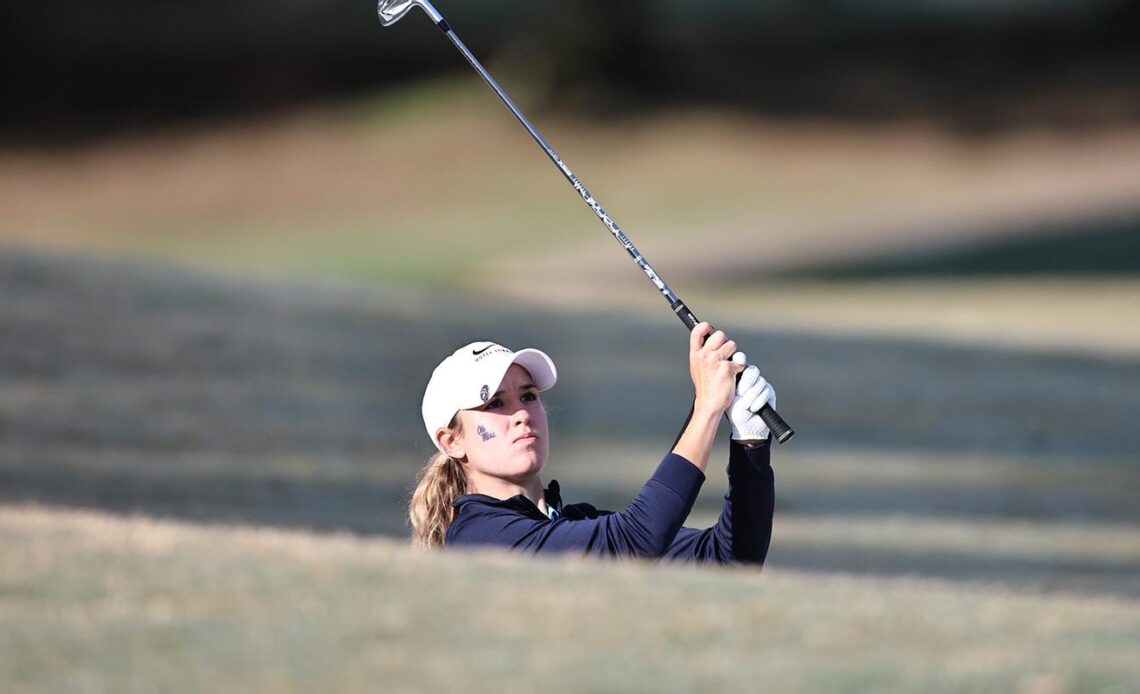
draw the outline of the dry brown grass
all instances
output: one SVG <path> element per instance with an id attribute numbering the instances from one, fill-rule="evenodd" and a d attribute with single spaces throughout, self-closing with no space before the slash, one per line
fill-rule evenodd
<path id="1" fill-rule="evenodd" d="M 218 124 L 211 128 L 126 139 L 57 152 L 0 151 L 0 241 L 123 251 L 144 249 L 220 262 L 228 250 L 278 240 L 318 254 L 330 245 L 379 237 L 389 244 L 427 238 L 462 243 L 462 230 L 504 229 L 503 238 L 540 237 L 546 246 L 581 253 L 584 266 L 597 256 L 591 247 L 610 257 L 608 244 L 580 244 L 590 219 L 530 141 L 482 88 L 463 79 L 397 94 L 371 104 L 310 110 L 253 123 Z M 714 113 L 684 112 L 639 121 L 575 123 L 544 116 L 543 130 L 636 239 L 669 239 L 653 247 L 653 257 L 699 266 L 737 263 L 765 267 L 987 235 L 1006 225 L 1133 209 L 1140 190 L 1140 132 L 1128 130 L 1080 132 L 1018 131 L 988 139 L 959 138 L 928 125 L 857 126 L 824 122 L 765 122 Z M 261 262 L 285 262 L 271 254 Z"/>
<path id="2" fill-rule="evenodd" d="M 399 542 L 243 528 L 200 527 L 146 519 L 8 506 L 0 509 L 0 586 L 0 672 L 10 691 L 246 690 L 403 691 L 531 691 L 538 680 L 547 691 L 704 691 L 926 690 L 1123 691 L 1140 675 L 1133 655 L 1140 628 L 1140 605 L 1133 600 L 1025 592 L 905 578 L 881 580 L 787 571 L 716 570 L 563 560 L 535 561 L 494 554 L 423 554 Z"/>

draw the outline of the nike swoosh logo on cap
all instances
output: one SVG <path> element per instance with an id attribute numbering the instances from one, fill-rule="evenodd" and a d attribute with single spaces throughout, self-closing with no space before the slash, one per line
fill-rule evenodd
<path id="1" fill-rule="evenodd" d="M 473 355 L 478 355 L 494 346 L 495 345 L 491 344 L 479 350 L 473 350 Z"/>

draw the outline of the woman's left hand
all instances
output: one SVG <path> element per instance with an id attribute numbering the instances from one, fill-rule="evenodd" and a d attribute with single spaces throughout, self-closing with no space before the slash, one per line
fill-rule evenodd
<path id="1" fill-rule="evenodd" d="M 773 388 L 760 373 L 758 367 L 749 365 L 740 376 L 736 390 L 737 394 L 728 410 L 728 415 L 732 428 L 732 439 L 739 442 L 757 444 L 769 438 L 769 428 L 757 413 L 767 404 L 774 408 L 776 404 L 776 396 Z M 742 363 L 746 363 L 746 356 L 739 351 L 734 357 Z"/>

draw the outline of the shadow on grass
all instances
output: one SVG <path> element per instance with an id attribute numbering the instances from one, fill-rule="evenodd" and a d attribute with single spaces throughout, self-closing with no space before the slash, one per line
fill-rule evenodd
<path id="1" fill-rule="evenodd" d="M 776 273 L 787 278 L 837 280 L 885 279 L 920 277 L 1051 276 L 1114 277 L 1140 277 L 1140 209 L 1130 213 L 1106 218 L 1095 218 L 1072 224 L 1059 225 L 1042 230 L 1008 230 L 1004 233 L 987 234 L 987 239 L 848 262 L 803 266 Z"/>
<path id="2" fill-rule="evenodd" d="M 1068 592 L 1107 593 L 1135 598 L 1140 596 L 1140 565 L 1133 561 L 1101 559 L 1073 559 L 1056 560 L 1040 557 L 1030 557 L 954 554 L 861 548 L 857 550 L 836 546 L 814 548 L 800 547 L 781 547 L 776 545 L 770 553 L 768 566 L 810 571 L 851 573 L 901 577 L 906 576 L 971 583 L 1018 585 L 1039 590 L 1062 590 Z"/>

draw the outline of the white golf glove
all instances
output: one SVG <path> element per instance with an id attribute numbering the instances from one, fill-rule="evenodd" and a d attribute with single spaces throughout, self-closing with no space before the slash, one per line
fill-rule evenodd
<path id="1" fill-rule="evenodd" d="M 769 437 L 769 429 L 757 412 L 766 404 L 776 407 L 776 397 L 773 387 L 761 376 L 758 367 L 749 365 L 741 374 L 737 386 L 737 394 L 728 410 L 729 417 L 732 427 L 732 440 L 739 441 L 764 440 Z M 738 351 L 732 358 L 738 363 L 746 364 L 746 356 Z"/>

